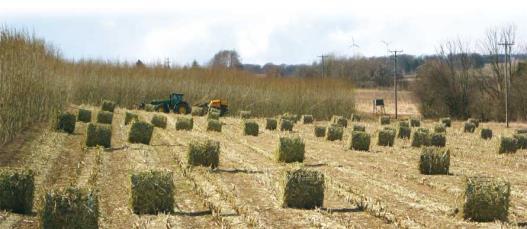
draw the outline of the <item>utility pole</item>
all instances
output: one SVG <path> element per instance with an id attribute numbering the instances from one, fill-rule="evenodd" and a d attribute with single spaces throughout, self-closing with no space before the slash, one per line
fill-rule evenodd
<path id="1" fill-rule="evenodd" d="M 394 92 L 395 110 L 395 117 L 397 120 L 398 116 L 398 104 L 397 87 L 397 54 L 403 52 L 403 50 L 389 50 L 389 52 L 393 53 L 394 57 Z"/>
<path id="2" fill-rule="evenodd" d="M 515 44 L 512 42 L 506 42 L 508 41 L 500 43 L 497 45 L 504 46 L 505 52 L 505 103 L 505 107 L 506 123 L 506 127 L 509 128 L 509 99 L 510 83 L 510 79 L 512 74 L 511 53 L 511 47 Z"/>
<path id="3" fill-rule="evenodd" d="M 324 60 L 327 56 L 328 58 L 328 55 L 324 55 L 322 54 L 321 56 L 317 56 L 321 58 L 321 66 L 322 74 L 322 78 L 324 78 Z"/>

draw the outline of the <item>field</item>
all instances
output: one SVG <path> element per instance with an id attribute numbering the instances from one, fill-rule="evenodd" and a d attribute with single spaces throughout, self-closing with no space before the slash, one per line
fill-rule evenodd
<path id="1" fill-rule="evenodd" d="M 483 123 L 479 126 L 492 128 L 496 137 L 488 141 L 482 140 L 477 133 L 471 134 L 462 132 L 462 122 L 454 122 L 452 128 L 447 129 L 447 147 L 451 149 L 451 160 L 450 175 L 427 176 L 419 174 L 418 165 L 420 150 L 409 146 L 411 141 L 396 139 L 394 147 L 377 146 L 376 132 L 381 128 L 377 122 L 370 121 L 362 122 L 373 137 L 370 152 L 347 150 L 345 141 L 330 142 L 314 136 L 313 132 L 314 124 L 296 124 L 293 133 L 303 138 L 306 145 L 306 157 L 303 166 L 323 173 L 326 177 L 326 188 L 323 208 L 312 210 L 302 210 L 282 208 L 277 197 L 279 173 L 294 166 L 275 162 L 272 156 L 277 144 L 280 131 L 263 130 L 265 119 L 256 119 L 260 126 L 259 136 L 242 136 L 242 119 L 231 117 L 220 118 L 225 124 L 221 133 L 206 131 L 206 117 L 194 117 L 194 129 L 190 131 L 175 131 L 176 114 L 168 114 L 168 129 L 155 128 L 152 145 L 131 144 L 127 142 L 129 127 L 124 125 L 124 117 L 126 109 L 118 108 L 115 112 L 112 128 L 112 149 L 84 148 L 86 124 L 78 122 L 74 134 L 59 133 L 37 125 L 17 136 L 15 140 L 0 150 L 0 167 L 26 167 L 36 171 L 35 214 L 25 215 L 0 212 L 0 228 L 34 228 L 38 226 L 37 210 L 42 207 L 42 197 L 46 190 L 70 186 L 91 187 L 98 190 L 100 205 L 99 225 L 103 228 L 214 228 L 222 227 L 243 228 L 251 227 L 272 228 L 384 228 L 407 227 L 415 228 L 496 227 L 525 226 L 527 221 L 527 150 L 521 150 L 514 154 L 497 155 L 498 136 L 512 134 L 513 129 L 505 129 L 501 123 Z M 508 223 L 477 223 L 464 221 L 459 214 L 463 200 L 465 176 L 486 175 L 505 178 L 510 181 L 512 189 Z M 176 208 L 174 214 L 146 215 L 132 214 L 130 203 L 130 173 L 147 169 L 167 169 L 174 172 L 175 193 L 174 197 Z M 215 170 L 200 167 L 186 168 L 185 154 L 190 140 L 208 138 L 221 142 L 220 166 Z M 137 111 L 141 118 L 149 121 L 153 113 Z M 425 121 L 423 126 L 431 128 L 433 121 Z M 79 107 L 72 105 L 67 108 L 74 113 Z M 324 125 L 328 122 L 319 120 L 316 125 Z M 348 127 L 343 135 L 345 140 L 349 134 Z M 98 107 L 82 106 L 97 111 Z"/>

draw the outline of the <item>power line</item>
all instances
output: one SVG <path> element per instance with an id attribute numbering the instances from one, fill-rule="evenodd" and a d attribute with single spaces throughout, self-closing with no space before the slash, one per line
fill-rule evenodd
<path id="1" fill-rule="evenodd" d="M 328 55 L 323 55 L 323 54 L 317 57 L 321 58 L 321 64 L 322 74 L 322 78 L 324 78 L 324 60 L 327 56 L 328 58 Z"/>
<path id="2" fill-rule="evenodd" d="M 509 97 L 510 79 L 512 74 L 511 53 L 511 47 L 515 44 L 512 42 L 505 42 L 501 43 L 497 43 L 499 44 L 497 45 L 504 46 L 505 52 L 505 103 L 505 107 L 506 123 L 506 127 L 509 128 Z"/>
<path id="3" fill-rule="evenodd" d="M 394 91 L 395 109 L 395 117 L 397 120 L 398 116 L 398 105 L 397 88 L 397 54 L 403 52 L 403 50 L 389 50 L 389 52 L 393 53 L 394 57 Z"/>

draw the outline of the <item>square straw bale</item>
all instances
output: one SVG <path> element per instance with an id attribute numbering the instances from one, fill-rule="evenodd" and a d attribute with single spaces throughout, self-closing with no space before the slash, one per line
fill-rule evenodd
<path id="1" fill-rule="evenodd" d="M 193 166 L 202 166 L 214 168 L 217 168 L 219 164 L 220 144 L 218 141 L 210 140 L 202 140 L 200 141 L 196 140 L 192 140 L 189 145 L 186 157 L 188 165 Z"/>
<path id="2" fill-rule="evenodd" d="M 175 129 L 178 130 L 192 130 L 193 128 L 193 118 L 191 117 L 178 117 L 176 120 Z M 209 119 L 211 120 L 215 120 L 219 122 L 219 120 L 217 119 Z"/>
<path id="3" fill-rule="evenodd" d="M 493 135 L 493 133 L 492 129 L 488 128 L 482 128 L 480 134 L 481 138 L 486 140 L 488 139 L 492 139 Z"/>
<path id="4" fill-rule="evenodd" d="M 275 130 L 277 127 L 277 120 L 273 118 L 267 118 L 266 121 L 266 127 L 264 127 L 268 130 Z"/>
<path id="5" fill-rule="evenodd" d="M 388 116 L 383 116 L 379 117 L 379 123 L 382 125 L 389 125 L 390 123 L 390 117 Z"/>
<path id="6" fill-rule="evenodd" d="M 280 131 L 291 131 L 293 130 L 294 122 L 290 120 L 285 119 L 281 119 L 279 125 L 280 123 Z"/>
<path id="7" fill-rule="evenodd" d="M 54 190 L 46 193 L 44 197 L 43 209 L 41 210 L 40 219 L 42 228 L 82 228 L 95 229 L 99 227 L 98 223 L 99 213 L 99 206 L 98 197 L 95 191 L 73 187 L 69 187 L 65 189 Z"/>
<path id="8" fill-rule="evenodd" d="M 75 129 L 76 121 L 76 116 L 73 114 L 68 112 L 64 112 L 64 113 L 59 114 L 57 118 L 56 129 L 56 130 L 63 131 L 70 134 L 74 133 Z"/>
<path id="9" fill-rule="evenodd" d="M 207 131 L 211 131 L 220 132 L 222 131 L 222 124 L 219 120 L 211 119 L 207 121 Z"/>
<path id="10" fill-rule="evenodd" d="M 174 206 L 174 190 L 173 173 L 170 171 L 159 171 L 152 170 L 148 171 L 140 172 L 131 175 L 131 203 L 134 214 L 148 214 L 169 213 L 173 212 Z"/>
<path id="11" fill-rule="evenodd" d="M 99 111 L 96 118 L 97 119 L 97 123 L 106 124 L 112 124 L 113 118 L 113 113 L 108 111 Z"/>
<path id="12" fill-rule="evenodd" d="M 312 115 L 302 115 L 302 120 L 303 124 L 309 124 L 313 123 L 314 119 Z"/>
<path id="13" fill-rule="evenodd" d="M 10 169 L 0 169 L 0 210 L 10 211 L 15 213 L 24 214 L 29 214 L 32 212 L 34 195 L 35 186 L 34 181 L 34 174 L 32 170 Z"/>
<path id="14" fill-rule="evenodd" d="M 325 186 L 324 175 L 319 171 L 303 169 L 296 169 L 298 170 L 286 171 L 283 175 L 283 177 L 280 183 L 280 198 L 283 208 L 312 209 L 323 206 Z"/>
<path id="15" fill-rule="evenodd" d="M 498 220 L 507 222 L 510 203 L 510 183 L 501 179 L 485 177 L 469 177 L 466 179 L 465 200 L 463 206 L 463 215 L 464 219 L 480 222 L 490 222 Z"/>
<path id="16" fill-rule="evenodd" d="M 153 125 L 147 122 L 143 121 L 137 121 L 139 122 L 134 122 L 131 127 L 128 138 L 129 143 L 139 143 L 147 145 L 149 145 L 151 141 L 154 129 Z"/>
<path id="17" fill-rule="evenodd" d="M 125 125 L 127 125 L 131 123 L 133 121 L 138 121 L 139 119 L 138 115 L 134 113 L 127 111 L 125 114 Z"/>
<path id="18" fill-rule="evenodd" d="M 300 137 L 280 137 L 277 148 L 274 153 L 275 160 L 279 162 L 289 163 L 296 162 L 303 162 L 304 160 L 305 149 L 305 145 L 303 141 Z"/>
<path id="19" fill-rule="evenodd" d="M 252 114 L 252 112 L 250 111 L 243 111 L 243 110 L 239 112 L 240 114 L 240 118 L 243 119 L 247 119 L 251 118 Z"/>
<path id="20" fill-rule="evenodd" d="M 91 122 L 92 117 L 92 113 L 91 110 L 81 108 L 80 110 L 79 108 L 77 119 L 78 121 L 87 123 Z"/>
<path id="21" fill-rule="evenodd" d="M 254 136 L 258 136 L 259 132 L 259 126 L 257 122 L 253 120 L 244 120 L 243 123 L 243 134 L 246 135 Z"/>
<path id="22" fill-rule="evenodd" d="M 441 147 L 445 147 L 446 143 L 446 135 L 443 133 L 430 133 L 429 135 L 430 141 L 430 145 L 432 146 Z"/>
<path id="23" fill-rule="evenodd" d="M 152 125 L 156 127 L 165 129 L 167 126 L 167 117 L 165 115 L 159 114 L 155 114 L 152 116 L 151 123 Z"/>
<path id="24" fill-rule="evenodd" d="M 339 125 L 331 124 L 326 128 L 325 139 L 325 140 L 332 141 L 338 140 L 342 140 L 344 129 L 343 127 Z"/>
<path id="25" fill-rule="evenodd" d="M 423 147 L 420 157 L 419 166 L 420 173 L 429 175 L 442 174 L 446 175 L 449 173 L 450 159 L 450 152 L 448 149 L 435 147 Z"/>
<path id="26" fill-rule="evenodd" d="M 498 152 L 499 154 L 508 153 L 516 153 L 516 152 L 518 148 L 518 141 L 516 138 L 512 137 L 508 137 L 502 136 L 500 139 L 500 144 Z"/>
<path id="27" fill-rule="evenodd" d="M 87 147 L 101 146 L 107 148 L 111 148 L 112 129 L 111 125 L 107 124 L 90 123 L 87 125 L 86 132 L 86 138 L 85 143 Z"/>
<path id="28" fill-rule="evenodd" d="M 331 121 L 332 125 L 333 124 L 339 125 L 343 127 L 347 127 L 348 121 L 347 123 L 347 119 L 341 116 L 339 116 L 333 115 Z"/>
<path id="29" fill-rule="evenodd" d="M 352 128 L 352 131 L 359 131 L 364 132 L 366 131 L 366 127 L 363 125 L 358 124 L 354 124 Z"/>
<path id="30" fill-rule="evenodd" d="M 326 127 L 322 126 L 315 126 L 314 129 L 314 135 L 317 137 L 324 137 L 326 133 Z"/>
<path id="31" fill-rule="evenodd" d="M 517 144 L 517 148 L 520 149 L 527 149 L 527 134 L 515 134 L 514 133 L 513 138 L 516 139 Z"/>
<path id="32" fill-rule="evenodd" d="M 102 103 L 101 108 L 102 111 L 114 112 L 116 105 L 116 103 L 112 101 L 106 100 L 105 99 Z"/>
<path id="33" fill-rule="evenodd" d="M 382 146 L 389 146 L 389 147 L 393 146 L 396 133 L 394 130 L 388 129 L 383 129 L 378 132 L 378 140 L 377 145 Z"/>
<path id="34" fill-rule="evenodd" d="M 352 133 L 348 141 L 348 148 L 354 150 L 365 151 L 369 151 L 370 144 L 371 140 L 371 136 L 368 133 L 359 131 L 352 131 Z"/>

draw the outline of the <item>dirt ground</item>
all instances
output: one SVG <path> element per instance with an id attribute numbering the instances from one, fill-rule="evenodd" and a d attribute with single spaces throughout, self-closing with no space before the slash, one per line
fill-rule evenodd
<path id="1" fill-rule="evenodd" d="M 99 224 L 101 228 L 246 228 L 250 227 L 267 228 L 434 228 L 520 227 L 527 225 L 527 149 L 513 154 L 501 155 L 497 153 L 499 135 L 511 135 L 514 128 L 506 129 L 500 123 L 483 123 L 479 126 L 493 128 L 495 137 L 491 140 L 481 140 L 478 132 L 471 134 L 462 132 L 461 122 L 454 122 L 452 128 L 447 129 L 447 146 L 451 151 L 450 175 L 421 176 L 417 168 L 420 149 L 410 147 L 410 141 L 397 139 L 393 148 L 377 146 L 377 130 L 381 128 L 376 122 L 362 122 L 373 137 L 370 152 L 347 150 L 345 146 L 350 131 L 347 127 L 343 141 L 326 141 L 322 138 L 316 138 L 313 133 L 314 125 L 326 125 L 328 121 L 318 121 L 314 124 L 296 124 L 292 133 L 264 130 L 265 119 L 256 119 L 260 126 L 259 136 L 242 136 L 242 120 L 237 118 L 221 118 L 224 124 L 222 133 L 206 132 L 206 117 L 194 117 L 194 129 L 190 131 L 175 131 L 175 123 L 178 115 L 168 114 L 168 127 L 164 129 L 155 128 L 152 145 L 131 144 L 127 142 L 129 127 L 124 125 L 124 109 L 116 109 L 112 126 L 112 149 L 84 148 L 86 124 L 78 122 L 74 134 L 57 133 L 43 128 L 35 128 L 20 136 L 16 141 L 0 149 L 0 167 L 25 167 L 37 171 L 34 215 L 22 215 L 0 211 L 0 228 L 38 228 L 38 211 L 41 207 L 41 199 L 46 190 L 71 186 L 89 187 L 99 190 L 100 212 Z M 298 135 L 303 138 L 306 145 L 306 160 L 302 166 L 323 172 L 326 178 L 326 188 L 323 208 L 314 210 L 287 209 L 280 207 L 278 181 L 283 170 L 302 165 L 288 165 L 275 162 L 272 157 L 280 135 Z M 460 215 L 463 198 L 465 176 L 486 175 L 504 178 L 510 181 L 512 189 L 509 222 L 476 223 L 465 221 Z M 173 214 L 137 215 L 132 212 L 129 204 L 130 194 L 130 173 L 149 169 L 166 169 L 174 172 L 176 210 Z M 195 139 L 213 139 L 221 142 L 220 167 L 215 170 L 200 167 L 188 168 L 184 159 L 189 142 Z M 153 114 L 142 111 L 136 111 L 144 120 L 150 120 Z M 432 127 L 434 121 L 425 121 L 424 127 Z M 512 124 L 517 127 L 523 124 Z M 90 107 L 95 111 L 99 108 Z"/>

